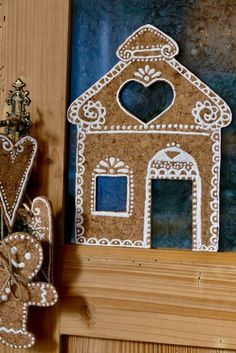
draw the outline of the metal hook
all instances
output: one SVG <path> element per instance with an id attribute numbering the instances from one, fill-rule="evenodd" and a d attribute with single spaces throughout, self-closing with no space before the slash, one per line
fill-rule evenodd
<path id="1" fill-rule="evenodd" d="M 28 97 L 29 91 L 23 89 L 26 85 L 19 77 L 12 85 L 15 89 L 8 91 L 8 97 L 5 102 L 10 106 L 10 112 L 7 112 L 7 120 L 0 120 L 0 127 L 6 127 L 5 131 L 6 135 L 10 135 L 11 138 L 16 142 L 19 138 L 28 134 L 32 123 L 30 119 L 30 113 L 26 112 L 26 108 L 31 102 L 30 98 Z"/>

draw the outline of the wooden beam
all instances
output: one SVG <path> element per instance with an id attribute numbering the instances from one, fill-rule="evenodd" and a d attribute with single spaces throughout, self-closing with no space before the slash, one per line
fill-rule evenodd
<path id="1" fill-rule="evenodd" d="M 189 251 L 178 251 L 142 249 L 130 249 L 65 245 L 63 248 L 61 286 L 61 334 L 78 335 L 101 338 L 196 346 L 226 349 L 236 349 L 235 331 L 236 327 L 236 253 L 200 253 Z"/>
<path id="2" fill-rule="evenodd" d="M 166 345 L 155 343 L 151 343 L 131 341 L 125 341 L 105 339 L 92 338 L 73 336 L 65 337 L 63 341 L 63 353 L 104 353 L 157 353 L 176 353 L 174 352 L 183 353 L 233 353 L 236 351 L 228 350 L 214 349 L 185 346 L 171 345 Z"/>

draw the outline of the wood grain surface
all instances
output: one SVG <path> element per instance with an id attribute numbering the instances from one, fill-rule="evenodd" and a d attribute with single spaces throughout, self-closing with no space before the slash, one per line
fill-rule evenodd
<path id="1" fill-rule="evenodd" d="M 26 352 L 43 353 L 59 353 L 59 334 L 74 335 L 63 340 L 62 353 L 207 353 L 227 353 L 229 348 L 236 349 L 236 255 L 223 253 L 209 254 L 188 252 L 82 247 L 69 245 L 63 247 L 63 257 L 58 257 L 61 265 L 58 277 L 61 281 L 60 293 L 61 297 L 60 314 L 59 307 L 46 309 L 36 308 L 30 309 L 29 329 L 36 333 L 36 345 Z M 30 108 L 33 124 L 32 135 L 38 139 L 40 148 L 37 165 L 31 179 L 30 197 L 42 194 L 49 197 L 52 202 L 56 221 L 56 240 L 58 244 L 62 231 L 63 185 L 65 138 L 68 50 L 69 0 L 0 0 L 0 109 L 3 119 L 6 108 L 4 101 L 13 81 L 19 76 L 26 81 L 32 101 Z M 14 351 L 0 344 L 0 352 L 9 353 Z M 26 353 L 25 349 L 16 351 L 20 353 Z"/>
<path id="2" fill-rule="evenodd" d="M 68 337 L 64 337 L 63 342 L 63 353 L 231 353 L 235 351 L 228 350 L 194 347 L 186 346 L 170 345 L 166 345 L 155 343 L 150 343 L 130 341 L 125 341 L 106 339 L 91 338 L 75 336 Z"/>
<path id="3" fill-rule="evenodd" d="M 232 253 L 219 253 L 211 254 L 188 251 L 173 251 L 142 249 L 127 249 L 100 247 L 68 245 L 63 247 L 61 286 L 61 334 L 77 335 L 111 339 L 139 341 L 218 348 L 236 349 L 236 256 Z"/>

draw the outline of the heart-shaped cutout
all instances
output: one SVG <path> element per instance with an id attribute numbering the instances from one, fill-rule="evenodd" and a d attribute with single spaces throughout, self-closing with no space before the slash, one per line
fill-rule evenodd
<path id="1" fill-rule="evenodd" d="M 35 139 L 29 136 L 24 137 L 14 144 L 9 138 L 4 135 L 0 135 L 0 159 L 1 163 L 0 172 L 0 202 L 4 213 L 4 217 L 7 226 L 10 232 L 13 226 L 17 210 L 20 204 L 25 189 L 37 150 L 37 143 Z"/>
<path id="2" fill-rule="evenodd" d="M 120 90 L 118 98 L 123 108 L 130 114 L 130 113 L 144 123 L 148 123 L 159 116 L 162 113 L 168 109 L 172 105 L 174 97 L 174 92 L 172 86 L 168 82 L 164 80 L 159 79 L 152 83 L 147 85 L 135 80 L 130 81 L 123 86 Z"/>

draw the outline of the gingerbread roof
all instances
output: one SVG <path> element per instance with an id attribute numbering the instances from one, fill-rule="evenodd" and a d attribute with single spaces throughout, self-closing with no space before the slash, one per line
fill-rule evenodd
<path id="1" fill-rule="evenodd" d="M 182 124 L 186 124 L 190 127 L 196 126 L 202 129 L 218 129 L 226 126 L 230 124 L 232 118 L 230 108 L 219 96 L 173 57 L 178 54 L 178 46 L 174 40 L 150 24 L 141 27 L 125 40 L 125 42 L 117 49 L 117 55 L 121 60 L 104 76 L 75 100 L 73 101 L 68 110 L 68 120 L 72 123 L 76 124 L 84 130 L 100 130 L 104 128 L 104 123 L 113 125 L 117 123 L 118 116 L 116 113 L 119 111 L 120 124 L 137 124 L 137 120 L 147 128 L 149 128 L 148 124 L 144 123 L 137 119 L 124 109 L 119 101 L 119 87 L 123 87 L 125 83 L 131 80 L 140 82 L 147 87 L 149 85 L 158 80 L 167 80 L 170 84 L 174 83 L 175 88 L 173 101 L 169 108 L 168 115 L 164 112 L 151 121 L 154 123 L 157 118 L 163 123 L 163 116 L 160 120 L 162 114 L 167 116 L 167 124 L 171 125 Z M 161 78 L 153 75 L 147 85 L 144 78 L 139 78 L 137 72 L 145 71 L 146 66 L 149 71 L 161 73 Z M 148 65 L 144 63 L 144 70 L 138 66 L 147 61 Z M 178 99 L 178 112 L 174 108 Z M 183 104 L 184 99 L 189 103 Z M 174 121 L 178 115 L 178 121 Z M 96 120 L 99 114 L 99 121 Z"/>

